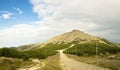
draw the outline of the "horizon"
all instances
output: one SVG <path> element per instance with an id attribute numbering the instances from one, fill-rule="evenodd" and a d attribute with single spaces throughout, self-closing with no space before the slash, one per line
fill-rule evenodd
<path id="1" fill-rule="evenodd" d="M 120 22 L 119 18 L 120 14 L 120 1 L 118 0 L 112 0 L 108 1 L 102 0 L 98 1 L 94 0 L 74 0 L 74 2 L 67 0 L 54 0 L 52 1 L 46 0 L 5 0 L 0 0 L 0 48 L 3 47 L 16 47 L 22 45 L 30 44 L 35 43 L 41 43 L 57 35 L 71 31 L 75 29 L 82 31 L 91 35 L 99 37 L 104 38 L 113 42 L 120 43 L 120 36 L 119 38 L 120 33 L 119 28 L 120 30 Z"/>

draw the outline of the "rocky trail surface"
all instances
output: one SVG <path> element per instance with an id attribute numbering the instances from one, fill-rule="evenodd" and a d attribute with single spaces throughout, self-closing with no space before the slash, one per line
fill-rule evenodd
<path id="1" fill-rule="evenodd" d="M 65 50 L 59 50 L 60 54 L 60 61 L 61 63 L 60 64 L 63 70 L 110 70 L 108 69 L 107 69 L 100 67 L 88 64 L 76 61 L 69 58 L 62 52 Z"/>

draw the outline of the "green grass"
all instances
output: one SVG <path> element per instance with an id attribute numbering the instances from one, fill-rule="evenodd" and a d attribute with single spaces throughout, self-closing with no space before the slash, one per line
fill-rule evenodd
<path id="1" fill-rule="evenodd" d="M 59 64 L 59 54 L 55 54 L 57 53 L 56 50 L 62 49 L 66 48 L 70 46 L 70 44 L 47 44 L 47 45 L 41 48 L 33 50 L 21 51 L 16 50 L 18 49 L 12 48 L 1 48 L 0 51 L 0 57 L 5 57 L 4 59 L 0 58 L 0 70 L 15 70 L 20 67 L 29 66 L 31 63 L 32 65 L 31 61 L 28 62 L 29 57 L 30 58 L 34 58 L 45 59 L 47 60 L 46 66 L 41 69 L 44 70 L 61 70 L 61 68 Z"/>
<path id="2" fill-rule="evenodd" d="M 53 55 L 57 53 L 56 50 L 62 49 L 66 48 L 70 46 L 70 44 L 53 44 L 51 43 L 44 46 L 44 47 L 32 50 L 22 51 L 18 51 L 17 49 L 13 48 L 1 48 L 0 51 L 0 56 L 6 57 L 17 58 L 27 60 L 30 58 L 35 58 L 44 59 L 48 57 L 49 56 Z"/>
<path id="3" fill-rule="evenodd" d="M 72 54 L 76 55 L 77 53 L 78 56 L 91 55 L 89 56 L 94 55 L 96 55 L 96 44 L 94 43 L 88 43 L 84 44 L 78 44 L 73 47 L 70 48 L 64 51 L 64 53 Z M 101 43 L 97 43 L 98 51 L 99 56 L 101 54 L 105 54 L 110 53 L 111 54 L 115 54 L 120 52 L 120 47 L 109 45 Z"/>
<path id="4" fill-rule="evenodd" d="M 71 44 L 54 44 L 50 43 L 43 47 L 44 48 L 53 50 L 57 50 L 64 49 L 70 47 Z"/>

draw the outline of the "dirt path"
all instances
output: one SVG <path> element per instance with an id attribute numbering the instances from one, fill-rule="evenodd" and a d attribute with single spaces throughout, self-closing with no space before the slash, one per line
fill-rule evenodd
<path id="1" fill-rule="evenodd" d="M 45 66 L 45 63 L 44 62 L 37 59 L 33 59 L 32 62 L 37 64 L 33 65 L 30 65 L 27 67 L 16 69 L 19 70 L 37 70 Z"/>
<path id="2" fill-rule="evenodd" d="M 63 70 L 109 70 L 104 68 L 96 66 L 95 66 L 88 64 L 76 61 L 69 58 L 62 52 L 65 50 L 59 50 L 60 54 L 60 58 L 61 64 L 60 64 Z"/>

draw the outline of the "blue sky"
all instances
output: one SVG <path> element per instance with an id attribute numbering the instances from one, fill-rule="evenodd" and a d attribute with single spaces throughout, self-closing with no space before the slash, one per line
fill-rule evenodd
<path id="1" fill-rule="evenodd" d="M 120 36 L 119 38 L 120 33 L 119 28 L 120 30 L 120 0 L 78 0 L 74 0 L 74 2 L 69 0 L 0 0 L 0 47 L 7 47 L 16 46 L 34 43 L 41 43 L 59 34 L 60 34 L 71 31 L 74 29 L 77 29 L 90 34 L 96 36 L 100 37 L 105 38 L 113 42 L 117 42 L 120 43 Z"/>
<path id="2" fill-rule="evenodd" d="M 10 19 L 6 19 L 0 18 L 0 28 L 10 27 L 16 24 L 29 24 L 31 22 L 39 20 L 38 16 L 37 15 L 37 14 L 32 11 L 32 4 L 30 4 L 29 0 L 0 0 L 0 15 L 4 14 L 5 12 L 3 11 L 7 11 L 13 14 L 13 15 L 10 16 Z M 19 8 L 21 10 L 22 14 L 21 14 L 16 10 L 15 9 L 15 8 Z"/>

